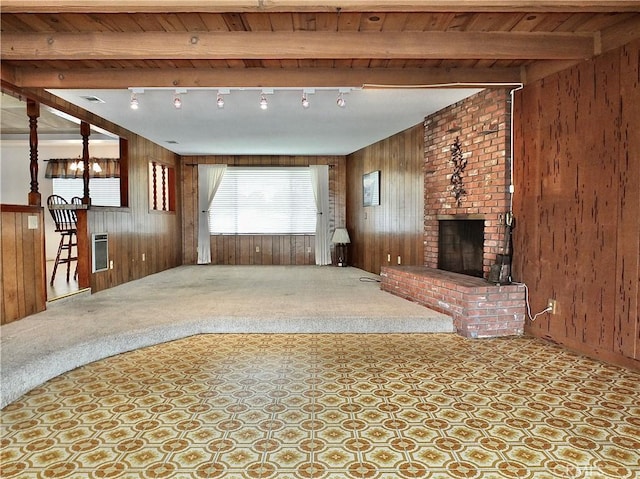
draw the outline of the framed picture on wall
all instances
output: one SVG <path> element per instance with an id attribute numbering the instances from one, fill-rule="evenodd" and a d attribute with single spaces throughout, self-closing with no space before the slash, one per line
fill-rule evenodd
<path id="1" fill-rule="evenodd" d="M 363 175 L 363 206 L 375 206 L 380 205 L 380 169 Z"/>

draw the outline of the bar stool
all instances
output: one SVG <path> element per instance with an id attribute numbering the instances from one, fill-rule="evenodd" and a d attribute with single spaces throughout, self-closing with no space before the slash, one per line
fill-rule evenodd
<path id="1" fill-rule="evenodd" d="M 55 231 L 60 233 L 61 237 L 57 252 L 51 279 L 50 284 L 53 285 L 57 269 L 59 264 L 67 264 L 67 273 L 66 278 L 68 283 L 70 276 L 70 263 L 77 260 L 77 219 L 76 212 L 68 207 L 69 203 L 62 197 L 58 195 L 50 195 L 47 200 L 48 207 L 55 224 Z M 76 255 L 72 256 L 72 248 L 76 246 Z M 77 262 L 74 276 L 75 280 L 77 277 Z M 65 257 L 61 257 L 64 250 L 66 253 Z"/>

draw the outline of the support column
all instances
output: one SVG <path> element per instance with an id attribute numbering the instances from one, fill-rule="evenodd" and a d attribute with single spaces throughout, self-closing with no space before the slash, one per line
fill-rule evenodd
<path id="1" fill-rule="evenodd" d="M 86 205 L 90 205 L 91 201 L 90 200 L 89 186 L 90 170 L 91 167 L 89 159 L 89 145 L 90 127 L 89 123 L 82 121 L 80 126 L 81 132 L 83 149 L 82 150 L 83 176 L 83 193 L 82 204 Z"/>
<path id="2" fill-rule="evenodd" d="M 41 206 L 41 195 L 39 191 L 38 176 L 38 146 L 37 123 L 38 118 L 40 115 L 40 103 L 27 99 L 27 114 L 29 118 L 29 128 L 30 132 L 29 136 L 30 154 L 30 191 L 28 195 L 28 204 L 31 206 Z"/>

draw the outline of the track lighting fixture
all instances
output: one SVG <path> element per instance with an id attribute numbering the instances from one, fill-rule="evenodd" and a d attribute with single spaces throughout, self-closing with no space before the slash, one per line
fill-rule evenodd
<path id="1" fill-rule="evenodd" d="M 173 101 L 173 105 L 175 109 L 181 109 L 182 107 L 182 102 L 181 97 L 179 92 L 176 92 L 174 95 Z"/>
<path id="2" fill-rule="evenodd" d="M 146 92 L 143 88 L 129 87 L 130 97 L 130 101 L 129 105 L 132 110 L 138 110 L 140 106 L 140 95 Z M 211 93 L 217 94 L 215 100 L 217 109 L 225 109 L 226 98 L 231 92 L 231 88 L 218 88 Z M 269 110 L 269 96 L 279 92 L 274 92 L 274 88 L 260 88 L 259 107 L 263 110 Z M 190 90 L 183 88 L 172 88 L 173 94 L 172 104 L 175 109 L 179 110 L 183 108 L 183 102 L 182 97 Z M 301 90 L 300 104 L 303 109 L 309 109 L 311 104 L 310 96 L 316 93 L 316 88 L 305 88 Z M 347 103 L 345 95 L 350 94 L 353 88 L 346 87 L 340 87 L 337 92 L 336 105 L 340 108 L 345 108 Z M 169 88 L 156 88 L 159 90 L 169 90 Z M 236 101 L 232 106 L 234 108 L 238 106 Z M 275 107 L 280 108 L 280 104 L 278 101 Z M 330 92 L 331 88 L 321 89 Z M 237 90 L 245 90 L 243 87 Z M 292 90 L 284 88 L 281 90 Z M 273 98 L 279 99 L 277 96 Z M 203 90 L 199 87 L 198 90 Z"/>
<path id="3" fill-rule="evenodd" d="M 136 93 L 135 92 L 131 94 L 130 104 L 130 108 L 133 110 L 137 110 L 139 108 L 139 104 Z"/>

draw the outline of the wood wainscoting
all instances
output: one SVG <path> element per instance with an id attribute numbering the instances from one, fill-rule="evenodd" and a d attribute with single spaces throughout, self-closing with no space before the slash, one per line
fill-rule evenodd
<path id="1" fill-rule="evenodd" d="M 211 259 L 213 265 L 315 265 L 315 235 L 211 235 Z"/>
<path id="2" fill-rule="evenodd" d="M 0 309 L 0 324 L 6 324 L 32 314 L 42 311 L 46 308 L 46 281 L 44 243 L 44 211 L 42 207 L 34 206 L 10 205 L 0 205 L 1 218 L 0 223 L 1 247 L 0 270 L 2 303 Z"/>

